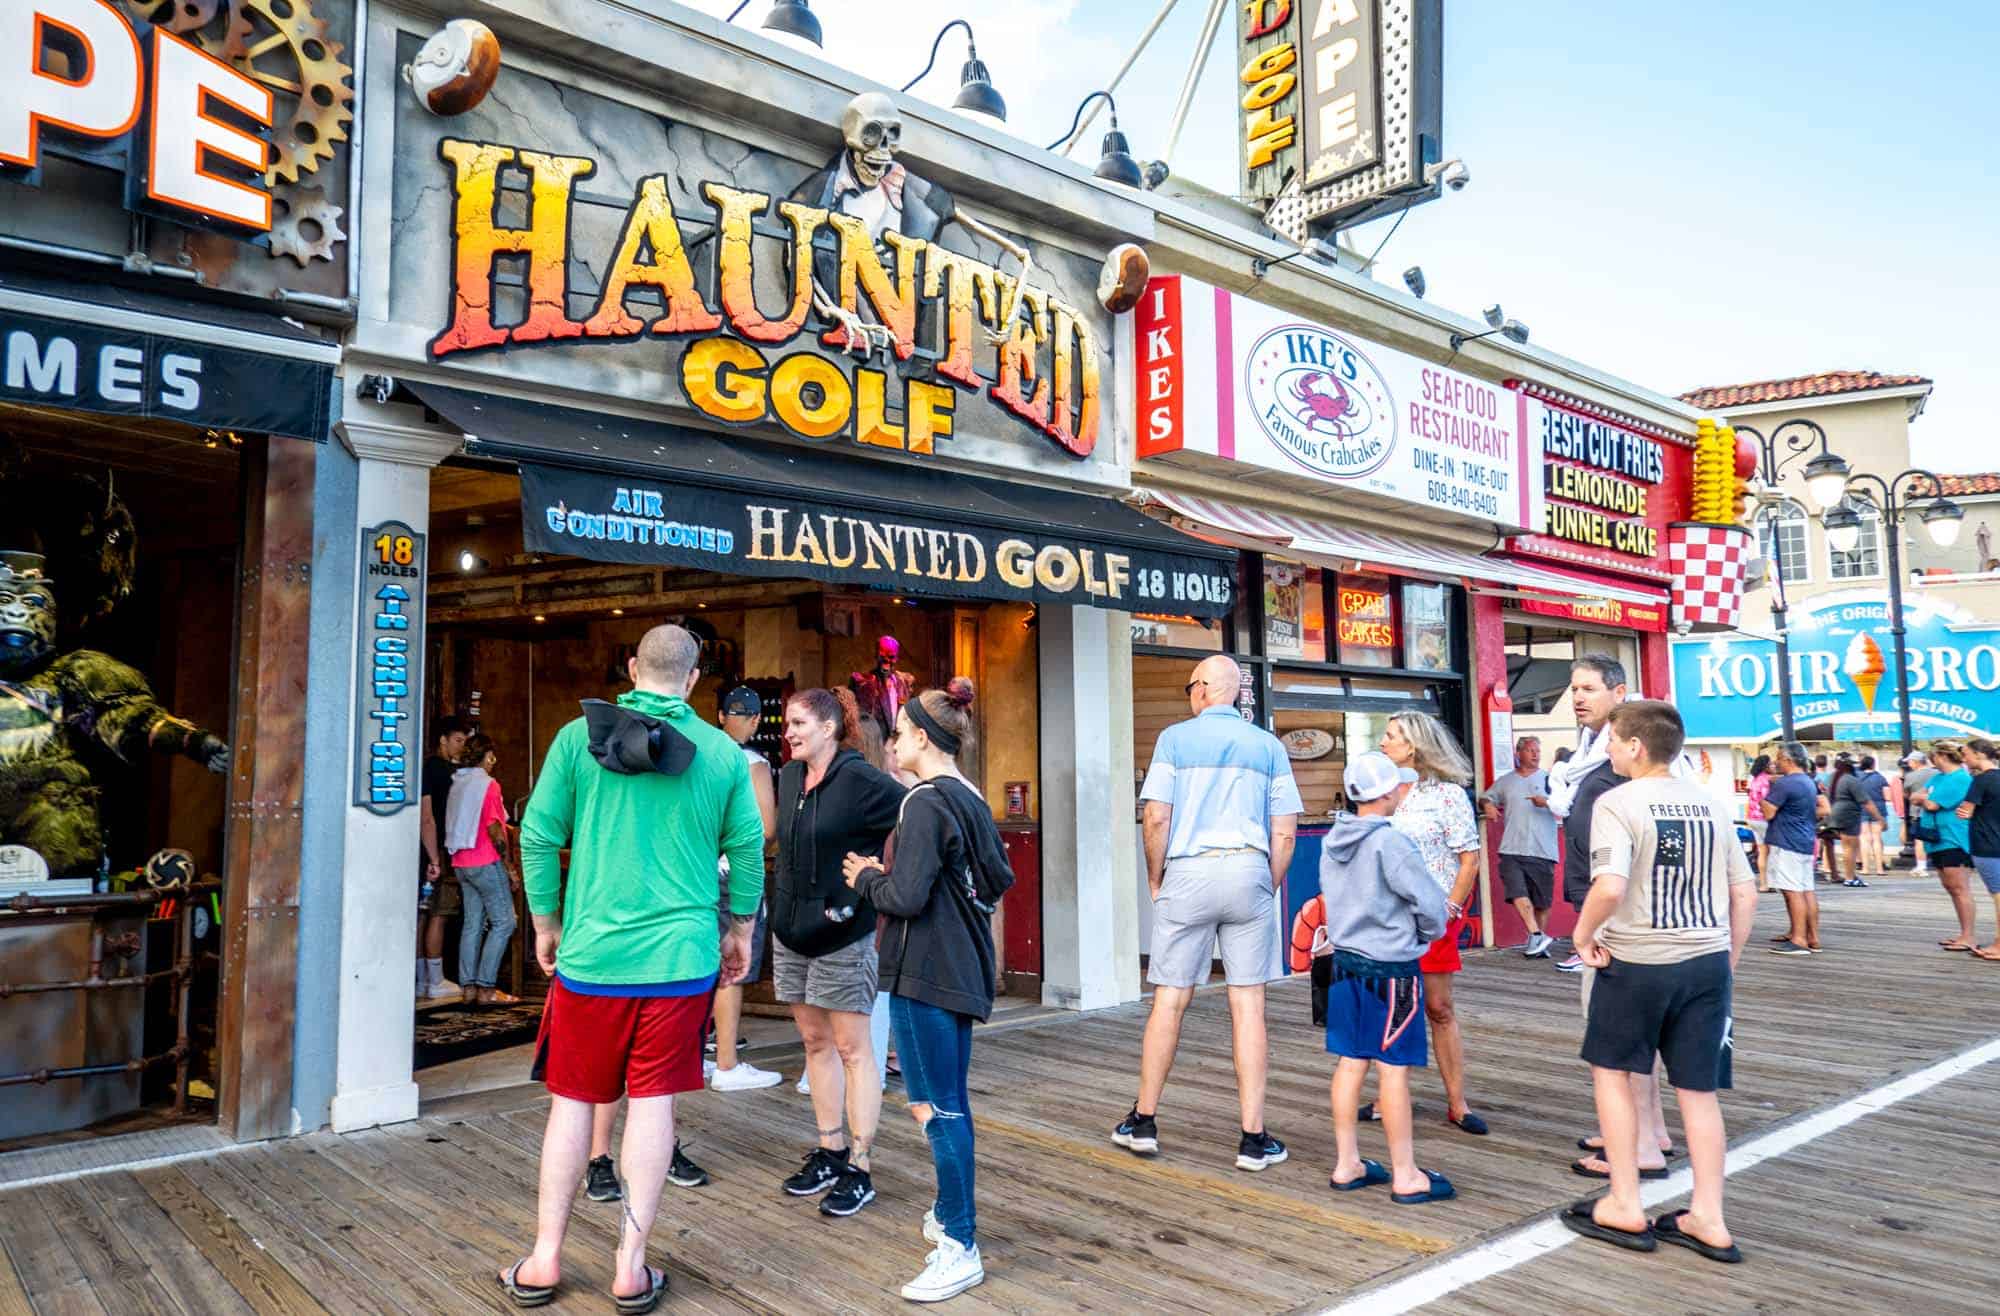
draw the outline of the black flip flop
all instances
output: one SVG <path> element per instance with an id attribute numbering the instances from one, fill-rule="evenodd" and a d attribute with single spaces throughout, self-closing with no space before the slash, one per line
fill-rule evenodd
<path id="1" fill-rule="evenodd" d="M 1591 1158 L 1587 1157 L 1570 1163 L 1572 1172 L 1578 1176 L 1595 1179 L 1607 1180 L 1611 1177 L 1608 1172 L 1595 1170 L 1586 1166 L 1585 1161 Z M 1640 1168 L 1639 1177 L 1643 1180 L 1659 1180 L 1667 1178 L 1671 1172 L 1667 1167 Z M 1600 1153 L 1594 1153 L 1598 1159 L 1603 1159 Z"/>
<path id="2" fill-rule="evenodd" d="M 522 1308 L 533 1308 L 547 1305 L 553 1301 L 557 1293 L 557 1286 L 522 1286 L 517 1279 L 519 1269 L 529 1258 L 522 1258 L 513 1264 L 498 1280 L 515 1306 Z"/>
<path id="3" fill-rule="evenodd" d="M 1733 1243 L 1726 1248 L 1718 1248 L 1678 1228 L 1678 1220 L 1689 1213 L 1685 1210 L 1668 1213 L 1656 1219 L 1653 1224 L 1653 1231 L 1659 1241 L 1685 1247 L 1713 1261 L 1725 1264 L 1739 1264 L 1745 1259 L 1739 1248 Z"/>
<path id="4" fill-rule="evenodd" d="M 1410 1205 L 1449 1200 L 1456 1196 L 1456 1189 L 1445 1176 L 1433 1171 L 1421 1170 L 1429 1182 L 1427 1190 L 1420 1193 L 1392 1193 L 1392 1202 L 1403 1205 Z"/>
<path id="5" fill-rule="evenodd" d="M 1601 1157 L 1604 1149 L 1601 1143 L 1592 1143 L 1590 1135 L 1577 1138 L 1575 1146 L 1580 1150 Z M 1679 1149 L 1670 1146 L 1663 1151 L 1663 1157 L 1669 1160 L 1674 1159 L 1680 1155 Z"/>
<path id="6" fill-rule="evenodd" d="M 1626 1231 L 1602 1225 L 1595 1221 L 1592 1214 L 1594 1203 L 1590 1198 L 1574 1202 L 1560 1212 L 1559 1219 L 1571 1231 L 1585 1237 L 1597 1239 L 1625 1249 L 1642 1252 L 1651 1252 L 1657 1249 L 1657 1239 L 1652 1226 L 1641 1232 Z"/>
<path id="7" fill-rule="evenodd" d="M 1367 1187 L 1392 1182 L 1393 1176 L 1390 1171 L 1378 1162 L 1365 1159 L 1361 1162 L 1365 1173 L 1358 1178 L 1342 1183 L 1329 1178 L 1329 1185 L 1333 1190 L 1345 1192 L 1356 1191 Z"/>
<path id="8" fill-rule="evenodd" d="M 632 1314 L 649 1313 L 655 1309 L 670 1286 L 669 1277 L 664 1270 L 648 1266 L 647 1271 L 651 1286 L 647 1292 L 629 1296 L 612 1295 L 618 1312 Z"/>
<path id="9" fill-rule="evenodd" d="M 1380 1116 L 1376 1109 L 1375 1103 L 1369 1101 L 1358 1108 L 1357 1116 L 1358 1122 L 1380 1122 Z"/>

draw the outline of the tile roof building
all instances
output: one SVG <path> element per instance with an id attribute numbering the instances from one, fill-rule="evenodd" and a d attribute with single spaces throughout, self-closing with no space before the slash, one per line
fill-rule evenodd
<path id="1" fill-rule="evenodd" d="M 1694 389 L 1679 395 L 1683 400 L 1700 408 L 1725 410 L 1736 407 L 1890 389 L 1927 388 L 1933 383 L 1926 377 L 1910 374 L 1889 374 L 1865 371 L 1831 371 L 1796 377 Z"/>

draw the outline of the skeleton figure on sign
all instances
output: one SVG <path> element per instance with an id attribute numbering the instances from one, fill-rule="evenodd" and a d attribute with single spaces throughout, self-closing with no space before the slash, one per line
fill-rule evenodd
<path id="1" fill-rule="evenodd" d="M 1028 249 L 961 210 L 948 190 L 911 172 L 896 159 L 903 128 L 902 116 L 889 96 L 869 91 L 855 96 L 844 109 L 840 121 L 845 148 L 823 169 L 806 178 L 789 199 L 860 219 L 867 227 L 885 264 L 894 254 L 881 240 L 887 231 L 933 243 L 946 225 L 955 222 L 974 236 L 993 243 L 1018 263 L 1018 272 L 1003 300 L 997 326 L 986 334 L 993 343 L 1005 342 L 1024 313 L 1023 298 L 1034 272 Z M 815 247 L 812 277 L 814 311 L 843 330 L 846 349 L 867 360 L 878 350 L 890 353 L 894 341 L 889 329 L 841 306 L 828 289 L 838 287 L 838 258 L 824 234 Z"/>

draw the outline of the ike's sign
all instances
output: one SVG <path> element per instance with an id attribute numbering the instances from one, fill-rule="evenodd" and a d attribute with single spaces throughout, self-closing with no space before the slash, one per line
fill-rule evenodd
<path id="1" fill-rule="evenodd" d="M 30 173 L 37 169 L 50 133 L 103 141 L 131 135 L 132 203 L 227 228 L 262 233 L 272 228 L 272 198 L 262 178 L 271 163 L 272 90 L 165 28 L 149 27 L 145 41 L 111 0 L 5 0 L 0 5 L 0 172 Z"/>

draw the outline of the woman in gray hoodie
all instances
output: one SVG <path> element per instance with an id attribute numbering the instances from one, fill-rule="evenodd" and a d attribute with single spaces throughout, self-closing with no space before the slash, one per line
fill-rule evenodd
<path id="1" fill-rule="evenodd" d="M 1442 934 L 1448 921 L 1443 892 L 1429 874 L 1417 845 L 1390 825 L 1400 773 L 1384 754 L 1366 753 L 1347 763 L 1343 787 L 1356 812 L 1337 816 L 1322 849 L 1321 878 L 1326 940 L 1334 955 L 1327 1005 L 1327 1050 L 1338 1058 L 1330 1088 L 1338 1154 L 1329 1185 L 1341 1192 L 1389 1183 L 1396 1204 L 1415 1204 L 1450 1199 L 1456 1192 L 1444 1175 L 1417 1167 L 1414 1155 L 1408 1069 L 1428 1063 L 1421 960 L 1428 944 Z M 1361 1091 L 1371 1062 L 1379 1072 L 1377 1106 L 1389 1146 L 1392 1167 L 1359 1157 L 1357 1127 Z"/>

